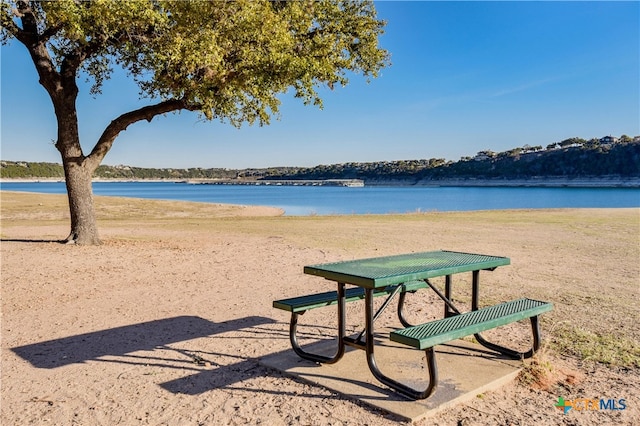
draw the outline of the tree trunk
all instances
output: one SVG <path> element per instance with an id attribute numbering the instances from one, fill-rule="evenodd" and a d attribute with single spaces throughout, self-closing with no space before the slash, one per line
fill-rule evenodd
<path id="1" fill-rule="evenodd" d="M 63 163 L 65 174 L 71 221 L 71 231 L 65 242 L 87 245 L 96 245 L 100 244 L 93 201 L 92 184 L 92 176 L 94 169 L 85 162 L 78 163 L 70 159 L 63 158 Z"/>
<path id="2" fill-rule="evenodd" d="M 58 139 L 56 146 L 62 158 L 69 204 L 71 224 L 71 231 L 65 242 L 87 245 L 100 245 L 93 202 L 92 185 L 92 176 L 100 161 L 95 159 L 84 156 L 79 140 L 78 123 L 75 102 L 76 90 L 69 90 L 70 96 L 63 98 L 64 102 L 54 103 L 58 125 Z"/>

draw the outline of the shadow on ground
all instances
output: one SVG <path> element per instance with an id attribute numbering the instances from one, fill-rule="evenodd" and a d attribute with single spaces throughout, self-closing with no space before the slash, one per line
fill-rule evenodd
<path id="1" fill-rule="evenodd" d="M 13 352 L 37 368 L 51 369 L 77 363 L 82 363 L 92 360 L 99 360 L 106 356 L 118 356 L 123 357 L 138 351 L 151 351 L 175 343 L 200 338 L 274 322 L 274 320 L 269 318 L 254 316 L 236 319 L 219 323 L 215 323 L 197 316 L 180 316 L 103 330 L 11 348 Z M 120 362 L 111 359 L 110 362 Z M 122 363 L 131 363 L 126 361 Z"/>

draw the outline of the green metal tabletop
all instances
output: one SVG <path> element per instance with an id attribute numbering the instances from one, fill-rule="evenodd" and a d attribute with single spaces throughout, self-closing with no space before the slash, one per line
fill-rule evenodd
<path id="1" fill-rule="evenodd" d="M 318 276 L 335 281 L 367 288 L 378 288 L 410 281 L 436 277 L 471 271 L 491 269 L 501 266 L 510 264 L 510 259 L 505 257 L 447 251 L 435 251 L 347 261 L 305 266 L 304 273 Z"/>

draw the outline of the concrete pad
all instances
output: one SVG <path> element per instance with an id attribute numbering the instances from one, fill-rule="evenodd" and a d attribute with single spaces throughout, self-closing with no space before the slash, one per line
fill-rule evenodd
<path id="1" fill-rule="evenodd" d="M 436 347 L 436 357 L 439 379 L 435 393 L 429 398 L 418 401 L 411 400 L 386 387 L 374 378 L 367 365 L 365 352 L 348 346 L 344 357 L 334 365 L 322 365 L 301 359 L 291 350 L 263 357 L 260 362 L 264 365 L 309 382 L 324 387 L 388 412 L 408 421 L 416 421 L 452 406 L 469 400 L 484 392 L 494 389 L 514 379 L 520 371 L 521 362 L 509 359 L 485 349 L 481 345 L 460 340 Z M 383 331 L 376 340 L 375 352 L 377 365 L 384 374 L 417 389 L 425 389 L 428 383 L 428 373 L 423 352 L 387 340 L 389 330 Z M 304 346 L 306 351 L 329 355 L 335 351 L 335 341 L 324 341 Z"/>

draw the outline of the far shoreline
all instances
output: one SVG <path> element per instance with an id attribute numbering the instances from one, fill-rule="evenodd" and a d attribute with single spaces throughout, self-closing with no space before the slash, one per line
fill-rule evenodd
<path id="1" fill-rule="evenodd" d="M 403 184 L 399 181 L 382 180 L 376 181 L 366 181 L 366 186 L 406 186 L 429 187 L 529 187 L 558 188 L 640 188 L 640 177 L 623 178 L 617 177 L 578 177 L 574 178 L 560 177 L 535 177 L 531 178 L 516 179 L 498 178 L 491 179 L 475 178 L 464 178 L 454 179 L 454 178 L 438 180 L 427 179 L 408 184 Z"/>
<path id="2" fill-rule="evenodd" d="M 606 177 L 538 177 L 518 179 L 496 178 L 489 179 L 477 178 L 424 179 L 417 181 L 398 179 L 364 179 L 364 185 L 374 187 L 522 187 L 563 188 L 640 188 L 640 177 L 634 177 L 624 178 L 616 176 Z M 186 179 L 104 179 L 98 178 L 91 182 L 96 183 L 177 183 L 200 184 L 251 185 L 270 185 L 283 184 L 273 180 L 238 180 Z M 0 178 L 0 184 L 5 183 L 63 183 L 65 178 Z"/>

